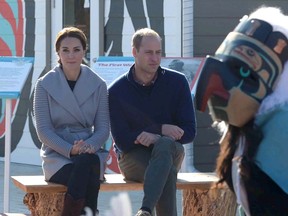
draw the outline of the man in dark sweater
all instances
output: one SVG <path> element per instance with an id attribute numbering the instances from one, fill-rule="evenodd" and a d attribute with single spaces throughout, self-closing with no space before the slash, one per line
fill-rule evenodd
<path id="1" fill-rule="evenodd" d="M 161 57 L 161 38 L 153 29 L 145 28 L 136 31 L 132 38 L 132 53 L 135 59 L 135 63 L 128 72 L 113 82 L 109 88 L 109 100 L 112 136 L 115 142 L 115 148 L 118 155 L 118 159 L 119 167 L 126 180 L 144 182 L 144 196 L 141 207 L 136 215 L 139 216 L 150 216 L 155 206 L 156 208 L 157 216 L 177 216 L 176 197 L 176 188 L 177 174 L 180 168 L 184 155 L 184 149 L 182 144 L 192 142 L 196 134 L 194 109 L 188 82 L 184 75 L 175 71 L 160 67 Z"/>

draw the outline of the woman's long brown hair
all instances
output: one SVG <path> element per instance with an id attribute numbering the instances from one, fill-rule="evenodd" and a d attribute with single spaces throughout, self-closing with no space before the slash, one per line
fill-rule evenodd
<path id="1" fill-rule="evenodd" d="M 236 159 L 240 161 L 240 173 L 244 180 L 250 178 L 250 171 L 251 163 L 254 163 L 255 156 L 259 145 L 262 139 L 262 134 L 258 127 L 254 123 L 254 118 L 244 126 L 240 128 L 232 125 L 228 125 L 228 129 L 225 135 L 220 144 L 220 151 L 219 155 L 217 159 L 216 170 L 219 180 L 215 186 L 222 185 L 225 181 L 230 189 L 234 191 L 233 187 L 232 178 L 232 161 Z M 236 151 L 240 136 L 245 136 L 246 141 L 243 155 L 238 158 L 234 158 L 235 151 Z"/>

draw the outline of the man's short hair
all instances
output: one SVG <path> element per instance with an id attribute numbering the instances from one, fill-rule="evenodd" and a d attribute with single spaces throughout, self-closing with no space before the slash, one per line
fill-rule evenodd
<path id="1" fill-rule="evenodd" d="M 143 37 L 156 37 L 160 39 L 161 41 L 161 38 L 157 32 L 152 29 L 148 28 L 143 28 L 139 29 L 134 33 L 132 37 L 132 41 L 131 43 L 132 47 L 136 48 L 137 51 L 139 51 L 139 47 L 140 48 Z"/>

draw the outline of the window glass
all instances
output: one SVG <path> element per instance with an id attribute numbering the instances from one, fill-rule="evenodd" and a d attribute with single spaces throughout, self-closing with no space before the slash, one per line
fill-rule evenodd
<path id="1" fill-rule="evenodd" d="M 83 30 L 86 35 L 88 41 L 88 45 L 86 55 L 84 60 L 86 64 L 89 64 L 90 58 L 89 43 L 90 45 L 90 0 L 63 0 L 63 23 L 65 27 L 68 26 L 74 26 L 82 30 Z"/>

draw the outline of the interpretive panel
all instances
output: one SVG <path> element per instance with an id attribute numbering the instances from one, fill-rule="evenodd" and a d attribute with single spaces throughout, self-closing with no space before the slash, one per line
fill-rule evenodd
<path id="1" fill-rule="evenodd" d="M 20 94 L 25 82 L 32 67 L 33 58 L 29 58 L 6 57 L 0 57 L 0 98 L 15 98 L 19 97 Z"/>

